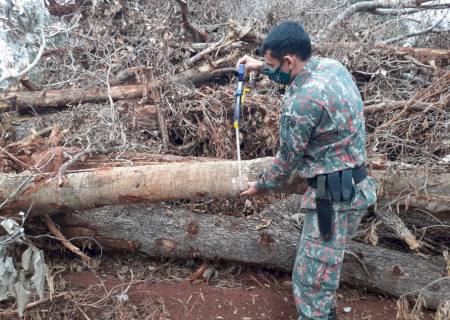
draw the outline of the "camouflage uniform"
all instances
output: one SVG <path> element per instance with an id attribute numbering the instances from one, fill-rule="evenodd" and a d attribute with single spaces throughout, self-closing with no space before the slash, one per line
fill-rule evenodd
<path id="1" fill-rule="evenodd" d="M 280 148 L 271 167 L 262 174 L 256 185 L 257 189 L 275 189 L 281 186 L 294 171 L 307 179 L 321 174 L 330 173 L 362 165 L 366 161 L 365 142 L 365 127 L 363 113 L 363 104 L 357 88 L 350 74 L 343 65 L 334 60 L 312 57 L 301 72 L 294 79 L 286 92 L 279 125 L 280 137 Z M 350 201 L 334 203 L 333 236 L 330 241 L 323 241 L 319 232 L 315 204 L 315 189 L 309 187 L 302 199 L 302 207 L 307 210 L 293 273 L 293 286 L 295 301 L 300 319 L 327 319 L 330 309 L 336 305 L 335 294 L 339 284 L 340 271 L 347 242 L 354 234 L 367 207 L 376 202 L 375 182 L 369 177 L 357 184 L 355 195 Z"/>

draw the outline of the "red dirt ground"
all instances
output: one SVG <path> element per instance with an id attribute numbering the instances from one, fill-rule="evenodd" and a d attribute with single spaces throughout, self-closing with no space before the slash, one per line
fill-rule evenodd
<path id="1" fill-rule="evenodd" d="M 253 320 L 260 319 L 283 320 L 296 319 L 296 311 L 290 291 L 290 281 L 286 278 L 278 287 L 268 284 L 255 274 L 243 274 L 243 287 L 233 288 L 220 288 L 203 283 L 191 284 L 188 280 L 169 283 L 152 283 L 143 281 L 132 285 L 127 292 L 130 304 L 142 304 L 143 302 L 156 301 L 164 305 L 164 316 L 158 319 L 189 320 L 204 320 L 215 319 L 238 320 Z M 338 293 L 339 303 L 339 319 L 370 320 L 383 320 L 396 319 L 396 301 L 392 299 L 382 298 L 372 295 L 361 296 L 354 291 L 347 289 L 343 289 Z M 100 283 L 100 278 L 91 272 L 80 272 L 76 273 L 67 273 L 62 277 L 73 288 L 77 287 L 86 289 Z M 101 281 L 108 290 L 115 287 L 118 292 L 124 291 L 128 284 L 124 284 L 116 277 L 109 274 L 106 278 L 102 277 Z M 343 307 L 350 307 L 351 311 L 344 314 Z M 253 282 L 250 287 L 245 284 Z M 431 319 L 428 314 L 427 319 Z"/>

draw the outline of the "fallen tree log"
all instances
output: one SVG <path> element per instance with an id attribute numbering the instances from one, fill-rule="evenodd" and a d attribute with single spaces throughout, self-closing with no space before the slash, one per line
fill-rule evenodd
<path id="1" fill-rule="evenodd" d="M 33 203 L 32 214 L 49 214 L 66 210 L 74 210 L 85 209 L 113 204 L 134 203 L 148 201 L 161 201 L 183 199 L 218 198 L 238 196 L 241 190 L 240 184 L 238 180 L 238 163 L 234 161 L 204 161 L 206 162 L 168 163 L 130 167 L 107 167 L 66 174 L 64 183 L 60 186 L 58 177 L 52 177 L 47 174 L 41 175 L 17 175 L 0 174 L 0 203 L 4 202 L 8 197 L 16 192 L 26 179 L 30 181 L 22 187 L 21 194 L 10 200 L 3 207 L 3 212 L 14 212 L 18 210 L 25 210 Z M 242 172 L 245 179 L 255 180 L 257 175 L 272 162 L 271 157 L 242 162 Z"/>
<path id="2" fill-rule="evenodd" d="M 362 47 L 360 42 L 337 42 L 323 41 L 325 42 L 313 43 L 313 50 L 316 52 L 324 52 L 336 50 L 338 48 L 353 50 L 358 49 L 371 53 L 373 52 L 388 51 L 401 56 L 406 55 L 410 55 L 422 61 L 427 60 L 436 60 L 444 65 L 446 65 L 450 59 L 450 50 L 435 48 L 425 48 L 403 47 L 378 43 L 370 47 Z M 266 35 L 250 29 L 250 31 L 246 31 L 242 38 L 243 41 L 260 43 L 264 41 Z M 235 21 L 230 21 L 229 24 L 232 29 L 238 34 L 244 32 L 244 27 Z M 204 48 L 212 45 L 210 44 L 206 44 L 202 46 L 197 44 L 198 48 L 206 49 Z"/>
<path id="3" fill-rule="evenodd" d="M 225 74 L 234 72 L 235 68 L 225 68 L 212 70 L 211 66 L 194 70 L 190 70 L 174 77 L 169 77 L 163 80 L 155 80 L 149 81 L 145 84 L 128 85 L 112 86 L 108 92 L 108 88 L 73 88 L 54 90 L 12 92 L 0 93 L 0 112 L 17 111 L 27 109 L 31 107 L 36 111 L 46 108 L 54 108 L 63 107 L 72 104 L 95 102 L 105 102 L 111 97 L 113 101 L 124 99 L 140 98 L 165 83 L 177 83 L 184 84 L 188 83 L 196 85 L 209 81 L 215 78 L 219 78 Z"/>
<path id="4" fill-rule="evenodd" d="M 0 174 L 0 207 L 4 213 L 15 213 L 21 210 L 26 210 L 33 204 L 32 214 L 49 214 L 69 210 L 79 210 L 115 204 L 124 204 L 148 201 L 154 202 L 183 199 L 221 198 L 238 196 L 243 187 L 238 178 L 238 163 L 234 161 L 204 161 L 184 163 L 163 163 L 144 166 L 116 167 L 106 167 L 65 174 L 65 181 L 61 184 L 60 178 L 45 174 Z M 448 215 L 450 205 L 448 193 L 450 189 L 450 177 L 449 173 L 437 175 L 427 174 L 422 171 L 407 170 L 392 172 L 374 169 L 370 174 L 378 181 L 380 199 L 388 200 L 398 205 L 416 207 L 433 212 L 440 212 L 444 215 Z M 243 182 L 257 179 L 258 174 L 271 165 L 273 158 L 262 158 L 242 162 Z M 303 193 L 307 184 L 301 179 L 294 179 L 284 192 Z"/>
<path id="5" fill-rule="evenodd" d="M 112 87 L 108 93 L 107 88 L 78 89 L 72 88 L 67 89 L 51 90 L 27 92 L 11 92 L 0 94 L 0 112 L 5 112 L 17 110 L 18 111 L 31 107 L 39 109 L 45 108 L 66 106 L 70 104 L 74 104 L 92 102 L 100 102 L 107 101 L 109 94 L 113 100 L 136 98 L 142 97 L 145 91 L 149 91 L 164 83 L 159 80 L 147 82 L 147 86 L 143 85 L 127 85 Z"/>
<path id="6" fill-rule="evenodd" d="M 204 214 L 197 214 L 181 208 L 168 209 L 150 205 L 114 206 L 77 213 L 58 216 L 57 221 L 66 237 L 89 237 L 96 242 L 90 243 L 85 239 L 84 246 L 100 244 L 105 249 L 138 251 L 153 257 L 169 257 L 181 259 L 195 258 L 227 260 L 270 268 L 292 271 L 299 233 L 289 216 L 298 210 L 299 203 L 293 205 L 293 201 L 282 201 L 269 207 L 258 216 L 244 218 L 228 216 Z M 342 276 L 342 281 L 351 285 L 386 293 L 398 297 L 413 291 L 416 297 L 418 291 L 433 281 L 440 279 L 446 266 L 442 259 L 425 258 L 396 251 L 355 242 L 351 242 L 349 249 L 353 254 L 346 256 Z M 450 299 L 450 281 L 443 280 L 426 288 L 422 293 L 428 307 L 436 308 L 441 300 Z"/>

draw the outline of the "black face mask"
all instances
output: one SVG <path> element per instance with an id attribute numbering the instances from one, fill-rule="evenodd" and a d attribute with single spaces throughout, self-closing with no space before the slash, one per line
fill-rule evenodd
<path id="1" fill-rule="evenodd" d="M 291 69 L 288 73 L 281 70 L 281 68 L 283 64 L 283 62 L 281 62 L 278 68 L 271 68 L 266 64 L 265 63 L 262 69 L 262 73 L 268 76 L 273 81 L 284 85 L 288 84 L 291 80 Z"/>

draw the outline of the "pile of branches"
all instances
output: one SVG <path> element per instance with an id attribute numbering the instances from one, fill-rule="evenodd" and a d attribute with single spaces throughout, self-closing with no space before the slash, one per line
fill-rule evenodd
<path id="1" fill-rule="evenodd" d="M 105 154 L 115 151 L 123 152 L 169 153 L 184 156 L 203 156 L 230 159 L 236 159 L 232 122 L 234 79 L 232 69 L 237 58 L 245 54 L 257 55 L 257 49 L 270 25 L 270 20 L 251 20 L 241 23 L 230 20 L 217 25 L 214 17 L 196 16 L 207 24 L 202 27 L 196 26 L 191 15 L 196 12 L 179 1 L 182 17 L 174 4 L 129 4 L 101 5 L 93 11 L 81 8 L 83 23 L 74 28 L 70 36 L 75 41 L 61 43 L 59 47 L 45 51 L 41 62 L 30 77 L 21 81 L 21 88 L 38 92 L 68 88 L 78 89 L 82 92 L 92 88 L 108 88 L 109 92 L 116 87 L 133 84 L 146 87 L 156 80 L 163 80 L 139 98 L 115 101 L 108 95 L 92 104 L 79 101 L 63 103 L 66 108 L 57 113 L 41 112 L 34 106 L 40 117 L 33 119 L 1 114 L 3 123 L 0 141 L 8 152 L 15 154 L 7 145 L 26 137 L 32 129 L 38 131 L 50 128 L 57 124 L 66 131 L 60 143 L 66 147 L 85 149 L 89 140 L 96 150 Z M 381 154 L 389 159 L 410 164 L 442 164 L 442 159 L 449 154 L 448 127 L 448 70 L 442 68 L 448 63 L 448 55 L 430 56 L 396 47 L 376 46 L 368 36 L 365 42 L 342 42 L 327 44 L 325 40 L 315 45 L 316 54 L 337 59 L 346 65 L 353 74 L 365 102 L 368 133 L 367 148 L 371 153 Z M 261 76 L 247 99 L 243 110 L 242 155 L 244 159 L 275 155 L 277 148 L 278 117 L 284 88 L 271 84 Z M 11 163 L 15 171 L 21 171 L 18 166 Z M 144 12 L 155 12 L 151 16 Z"/>

